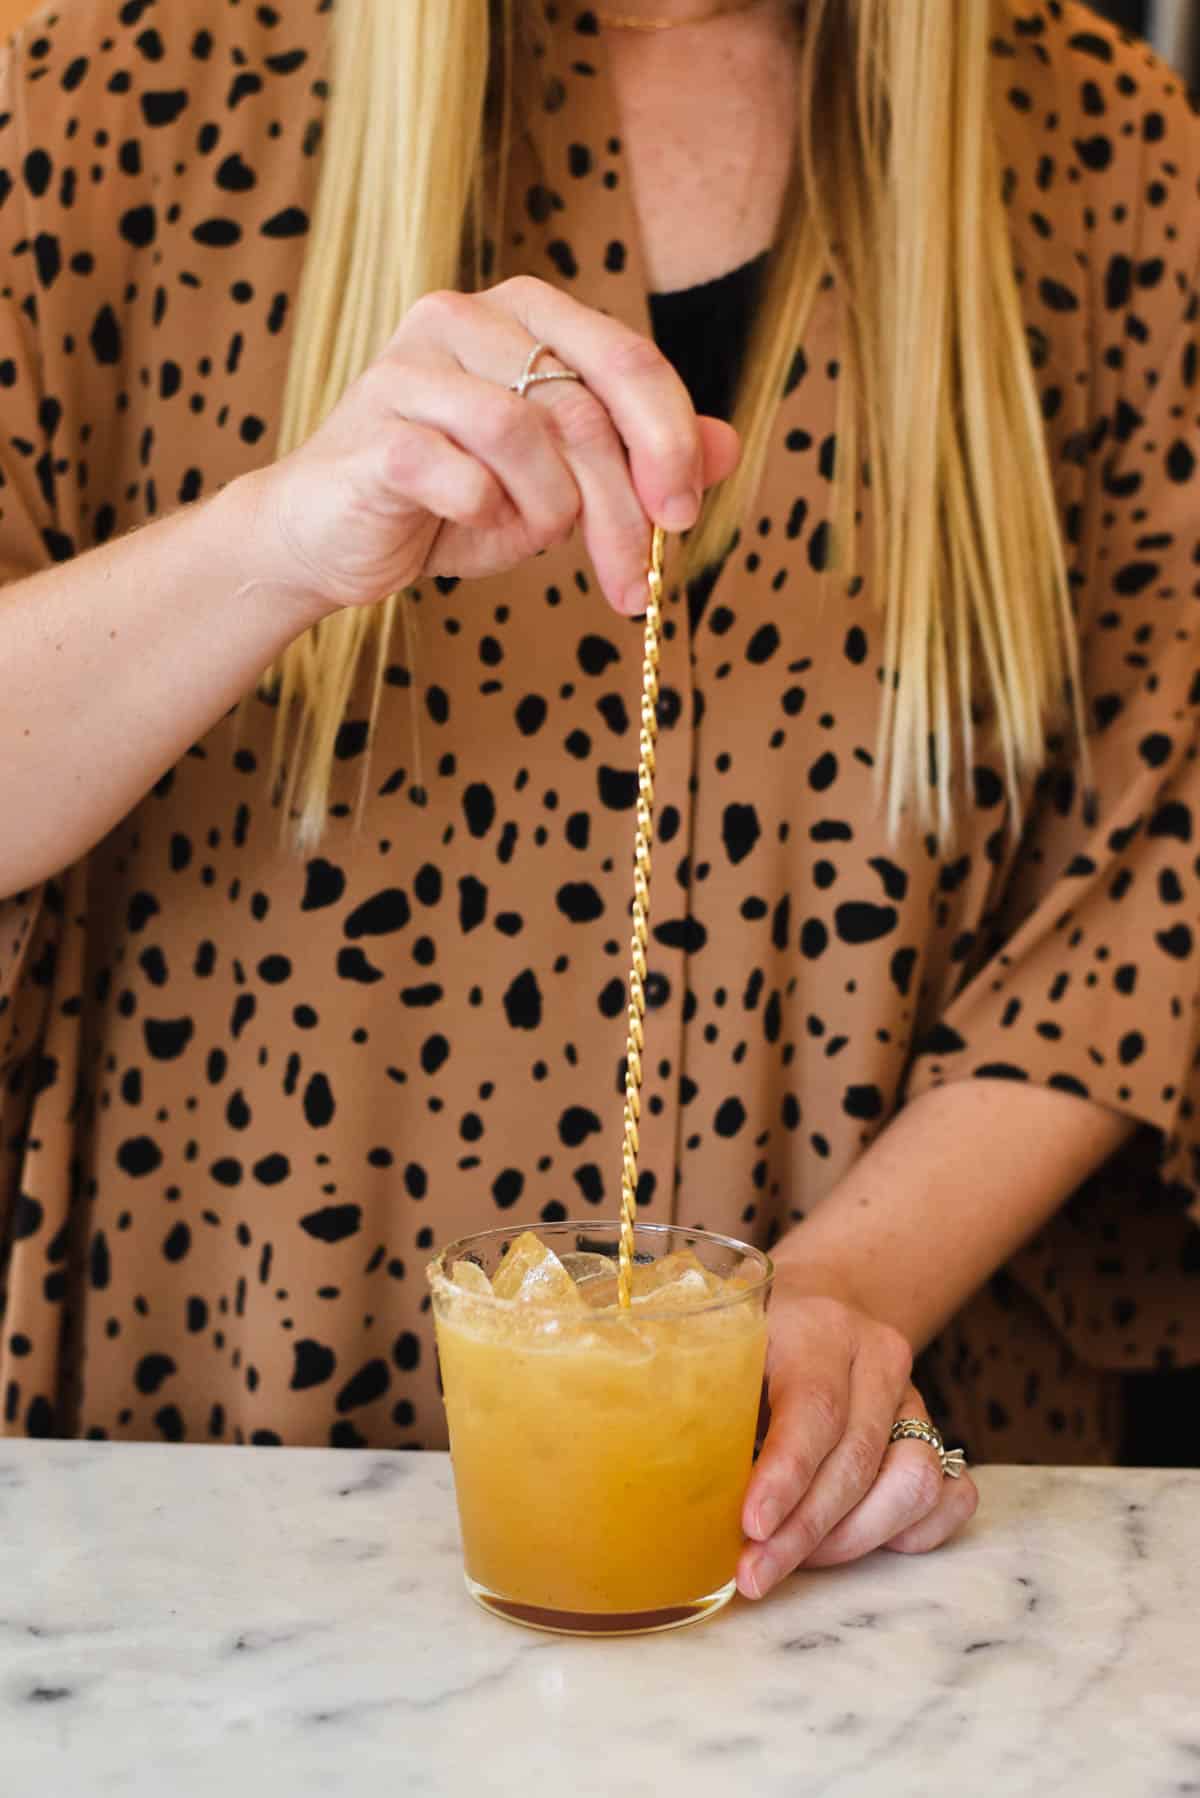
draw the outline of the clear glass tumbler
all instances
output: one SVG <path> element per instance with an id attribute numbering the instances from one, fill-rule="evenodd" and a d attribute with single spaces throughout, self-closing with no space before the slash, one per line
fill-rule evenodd
<path id="1" fill-rule="evenodd" d="M 751 1467 L 764 1367 L 771 1260 L 753 1247 L 710 1233 L 645 1223 L 637 1227 L 634 1303 L 626 1312 L 615 1307 L 618 1226 L 587 1221 L 490 1230 L 444 1248 L 429 1268 L 469 1592 L 487 1609 L 527 1625 L 571 1633 L 624 1634 L 675 1627 L 706 1616 L 730 1600 L 743 1537 L 739 1518 Z M 503 1298 L 489 1284 L 518 1236 L 525 1240 L 500 1283 L 512 1289 L 523 1254 L 528 1266 L 520 1291 Z"/>

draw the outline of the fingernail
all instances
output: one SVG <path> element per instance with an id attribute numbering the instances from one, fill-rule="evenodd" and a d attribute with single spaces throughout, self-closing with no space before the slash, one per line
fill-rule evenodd
<path id="1" fill-rule="evenodd" d="M 624 594 L 621 604 L 622 611 L 629 616 L 640 616 L 646 612 L 649 600 L 649 589 L 646 577 L 642 576 L 631 584 Z"/>
<path id="2" fill-rule="evenodd" d="M 752 1589 L 748 1595 L 755 1598 L 764 1597 L 776 1580 L 776 1569 L 773 1559 L 768 1553 L 764 1552 L 755 1556 L 748 1571 L 750 1585 Z"/>
<path id="3" fill-rule="evenodd" d="M 672 496 L 661 507 L 660 522 L 666 529 L 678 531 L 688 529 L 696 522 L 700 508 L 700 496 L 696 489 Z"/>
<path id="4" fill-rule="evenodd" d="M 759 1541 L 766 1541 L 774 1532 L 782 1518 L 782 1506 L 775 1496 L 769 1495 L 759 1503 L 753 1527 L 750 1532 L 753 1538 Z"/>
<path id="5" fill-rule="evenodd" d="M 738 1575 L 737 1582 L 738 1589 L 745 1598 L 756 1601 L 761 1595 L 756 1578 L 756 1569 L 752 1564 Z"/>

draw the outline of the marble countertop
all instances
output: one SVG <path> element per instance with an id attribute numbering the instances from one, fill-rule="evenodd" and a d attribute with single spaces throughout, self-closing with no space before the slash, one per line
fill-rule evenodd
<path id="1" fill-rule="evenodd" d="M 1039 1794 L 1200 1795 L 1200 1474 L 985 1468 L 978 1475 L 984 1500 L 974 1525 L 951 1547 L 923 1560 L 882 1554 L 854 1567 L 800 1575 L 768 1602 L 735 1605 L 694 1628 L 630 1641 L 582 1641 L 525 1631 L 480 1612 L 462 1590 L 449 1461 L 438 1455 L 0 1442 L 0 1791 L 7 1798 L 148 1794 L 195 1798 L 498 1794 L 560 1798 L 755 1798 Z"/>

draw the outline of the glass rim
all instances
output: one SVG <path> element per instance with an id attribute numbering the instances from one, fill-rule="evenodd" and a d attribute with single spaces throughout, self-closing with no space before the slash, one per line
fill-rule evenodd
<path id="1" fill-rule="evenodd" d="M 687 1226 L 647 1221 L 635 1224 L 635 1240 L 638 1233 L 663 1236 L 682 1235 L 711 1242 L 757 1260 L 763 1266 L 760 1276 L 752 1285 L 733 1294 L 717 1296 L 683 1311 L 640 1303 L 636 1314 L 639 1320 L 701 1316 L 745 1302 L 770 1291 L 776 1271 L 771 1255 L 757 1246 L 722 1233 Z M 518 1301 L 456 1287 L 445 1271 L 445 1259 L 478 1243 L 520 1236 L 525 1230 L 554 1232 L 610 1230 L 620 1235 L 620 1219 L 571 1218 L 516 1227 L 509 1225 L 471 1232 L 444 1246 L 425 1266 L 426 1279 L 434 1290 L 440 1285 L 477 1304 L 512 1308 Z M 589 1320 L 592 1326 L 622 1312 L 589 1311 Z M 563 1316 L 556 1307 L 546 1306 L 546 1319 Z"/>

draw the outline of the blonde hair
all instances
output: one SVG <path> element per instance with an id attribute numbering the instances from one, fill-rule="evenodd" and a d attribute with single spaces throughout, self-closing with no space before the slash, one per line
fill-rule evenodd
<path id="1" fill-rule="evenodd" d="M 1014 828 L 1023 779 L 1045 761 L 1047 722 L 1070 701 L 1079 715 L 1075 636 L 1056 505 L 1013 265 L 989 107 L 989 43 L 995 21 L 991 0 L 806 0 L 799 74 L 800 131 L 794 173 L 734 416 L 744 444 L 739 470 L 710 498 L 688 548 L 692 571 L 726 554 L 761 478 L 787 376 L 819 287 L 832 277 L 842 316 L 843 365 L 832 525 L 839 574 L 858 568 L 860 535 L 869 539 L 869 576 L 883 615 L 881 765 L 893 830 L 905 806 L 949 836 L 957 772 L 972 756 L 979 680 L 1005 764 Z M 512 0 L 342 0 L 335 13 L 332 105 L 287 383 L 279 449 L 286 453 L 311 433 L 424 292 L 483 281 L 480 248 L 485 185 L 502 197 L 509 109 L 521 60 Z M 277 752 L 301 841 L 313 841 L 323 829 L 336 736 L 367 648 L 375 649 L 373 722 L 397 598 L 372 609 L 341 612 L 289 648 L 274 672 L 280 696 Z"/>

